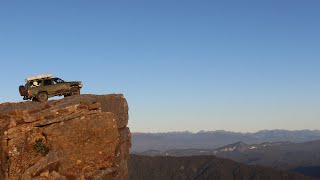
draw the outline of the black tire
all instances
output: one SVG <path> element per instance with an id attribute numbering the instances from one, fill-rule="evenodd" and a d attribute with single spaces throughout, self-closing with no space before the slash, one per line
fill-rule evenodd
<path id="1" fill-rule="evenodd" d="M 70 96 L 80 95 L 80 89 L 77 87 L 72 87 L 70 90 Z"/>
<path id="2" fill-rule="evenodd" d="M 19 92 L 21 96 L 26 96 L 26 91 L 24 86 L 22 85 L 20 86 L 19 87 Z"/>
<path id="3" fill-rule="evenodd" d="M 38 102 L 37 98 L 35 97 L 34 96 L 31 100 L 33 101 L 31 102 Z"/>
<path id="4" fill-rule="evenodd" d="M 39 94 L 38 92 L 37 99 L 36 97 L 37 101 L 42 102 L 46 102 L 48 99 L 48 94 L 45 92 L 40 92 Z"/>

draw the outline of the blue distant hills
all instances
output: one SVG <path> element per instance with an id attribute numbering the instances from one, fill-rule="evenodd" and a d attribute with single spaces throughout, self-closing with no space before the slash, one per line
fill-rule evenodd
<path id="1" fill-rule="evenodd" d="M 194 133 L 188 131 L 182 132 L 154 133 L 132 133 L 132 147 L 131 152 L 141 152 L 149 150 L 155 150 L 164 151 L 174 149 L 190 149 L 194 148 L 199 149 L 213 149 L 221 147 L 238 142 L 242 142 L 248 144 L 254 144 L 268 142 L 275 142 L 284 141 L 295 142 L 295 143 L 311 141 L 320 140 L 320 130 L 293 130 L 295 131 L 277 129 L 275 130 L 262 130 L 257 132 L 251 133 L 246 133 L 226 131 L 222 130 L 214 131 L 201 131 Z"/>
<path id="2" fill-rule="evenodd" d="M 184 132 L 176 133 L 157 133 L 153 134 L 147 133 L 133 133 L 133 147 L 136 149 L 149 149 L 144 151 L 132 151 L 132 154 L 136 154 L 145 156 L 154 157 L 161 159 L 160 157 L 189 157 L 196 161 L 198 156 L 209 156 L 230 159 L 243 164 L 252 165 L 258 165 L 285 171 L 289 171 L 299 173 L 319 179 L 320 177 L 320 131 L 302 130 L 297 131 L 279 130 L 264 130 L 253 133 L 242 133 L 223 131 L 215 131 L 207 132 L 203 131 L 196 133 Z"/>

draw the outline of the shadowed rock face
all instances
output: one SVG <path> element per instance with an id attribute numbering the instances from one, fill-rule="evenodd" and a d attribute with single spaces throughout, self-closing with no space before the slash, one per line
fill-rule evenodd
<path id="1" fill-rule="evenodd" d="M 129 149 L 131 146 L 131 136 L 128 126 L 128 107 L 126 99 L 121 95 L 83 95 L 65 98 L 61 100 L 49 101 L 45 103 L 26 102 L 16 103 L 8 103 L 0 104 L 0 137 L 1 141 L 0 152 L 1 158 L 0 179 L 96 179 L 128 179 L 128 173 L 127 164 Z"/>

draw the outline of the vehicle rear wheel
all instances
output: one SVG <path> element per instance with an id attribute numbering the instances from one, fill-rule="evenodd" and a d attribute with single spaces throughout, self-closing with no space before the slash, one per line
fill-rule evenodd
<path id="1" fill-rule="evenodd" d="M 80 95 L 80 89 L 77 87 L 73 87 L 72 89 L 71 87 L 70 94 L 71 96 Z"/>
<path id="2" fill-rule="evenodd" d="M 40 92 L 39 94 L 38 92 L 37 99 L 39 102 L 46 102 L 48 99 L 48 94 L 45 92 Z"/>

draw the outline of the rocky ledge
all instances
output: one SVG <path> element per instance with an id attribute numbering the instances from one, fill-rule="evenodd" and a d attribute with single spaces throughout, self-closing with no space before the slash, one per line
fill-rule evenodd
<path id="1" fill-rule="evenodd" d="M 0 136 L 1 140 L 0 153 L 1 156 L 0 179 L 10 180 L 19 179 L 25 180 L 32 179 L 40 180 L 85 179 L 128 179 L 128 172 L 127 163 L 129 152 L 131 145 L 131 136 L 128 126 L 128 107 L 126 99 L 121 95 L 113 94 L 111 95 L 84 95 L 69 97 L 59 100 L 53 100 L 45 103 L 25 102 L 0 104 Z"/>

